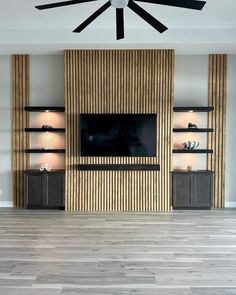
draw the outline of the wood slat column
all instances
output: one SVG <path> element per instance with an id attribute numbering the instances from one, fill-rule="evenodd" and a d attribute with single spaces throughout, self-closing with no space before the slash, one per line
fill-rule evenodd
<path id="1" fill-rule="evenodd" d="M 174 51 L 170 50 L 163 50 L 165 51 L 160 51 L 161 53 L 159 57 L 160 58 L 157 78 L 158 86 L 160 92 L 158 97 L 159 105 L 157 108 L 157 111 L 159 119 L 159 131 L 157 135 L 159 139 L 159 162 L 161 167 L 160 174 L 159 194 L 160 206 L 160 211 L 167 211 L 171 209 L 172 203 L 171 199 L 172 195 L 172 174 L 171 176 L 173 158 L 172 153 L 173 148 L 172 144 L 173 126 L 174 86 L 174 63 L 175 65 Z"/>
<path id="2" fill-rule="evenodd" d="M 27 146 L 28 136 L 26 132 L 24 132 L 24 128 L 28 126 L 28 114 L 24 111 L 24 107 L 29 103 L 29 55 L 13 55 L 12 58 L 12 91 L 13 101 L 12 106 L 13 110 L 12 114 L 13 118 L 13 126 L 12 130 L 13 134 L 13 195 L 14 207 L 19 208 L 24 207 L 24 172 L 27 167 L 27 156 L 24 151 Z"/>
<path id="3" fill-rule="evenodd" d="M 167 211 L 171 209 L 171 180 L 172 136 L 172 119 L 174 71 L 174 50 L 67 50 L 65 54 L 65 84 L 66 128 L 66 210 L 97 211 Z M 80 157 L 80 113 L 145 114 L 157 113 L 157 157 Z M 160 164 L 160 172 L 156 171 L 77 171 L 77 164 Z"/>
<path id="4" fill-rule="evenodd" d="M 214 106 L 214 112 L 209 112 L 209 123 L 208 121 L 209 128 L 214 128 L 214 133 L 208 135 L 208 148 L 214 150 L 213 154 L 208 156 L 208 169 L 215 172 L 214 183 L 214 197 L 213 204 L 215 208 L 225 208 L 225 155 L 226 133 L 226 113 L 227 91 L 227 55 L 214 55 L 209 55 L 209 106 Z"/>

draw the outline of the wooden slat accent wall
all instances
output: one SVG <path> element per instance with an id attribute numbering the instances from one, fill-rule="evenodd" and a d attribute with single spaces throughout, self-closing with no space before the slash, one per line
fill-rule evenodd
<path id="1" fill-rule="evenodd" d="M 170 174 L 172 162 L 171 158 L 172 150 L 172 118 L 173 96 L 174 54 L 174 50 L 67 50 L 65 54 L 65 94 L 66 118 L 66 210 L 95 211 L 167 211 L 171 209 L 171 203 L 170 199 L 171 193 Z M 80 113 L 157 113 L 157 157 L 146 158 L 138 157 L 80 157 Z M 161 172 L 151 171 L 131 171 L 89 171 L 79 172 L 76 166 L 80 164 L 117 164 L 121 163 L 128 164 L 140 163 L 145 164 L 161 164 Z"/>
<path id="2" fill-rule="evenodd" d="M 12 88 L 13 102 L 12 106 L 13 110 L 13 163 L 13 195 L 14 207 L 19 208 L 24 207 L 24 172 L 27 167 L 27 157 L 24 151 L 27 145 L 28 135 L 24 132 L 24 128 L 28 125 L 28 114 L 24 110 L 24 106 L 28 105 L 29 97 L 29 55 L 14 55 L 12 58 Z"/>
<path id="3" fill-rule="evenodd" d="M 214 200 L 213 200 L 215 208 L 224 208 L 225 204 L 225 155 L 226 133 L 226 113 L 227 91 L 227 55 L 209 55 L 209 106 L 213 106 L 215 108 L 214 112 L 209 112 L 209 123 L 208 121 L 209 128 L 214 128 L 214 133 L 209 134 L 208 141 L 208 147 L 214 150 L 214 154 L 208 156 L 208 169 L 215 171 L 214 188 Z"/>

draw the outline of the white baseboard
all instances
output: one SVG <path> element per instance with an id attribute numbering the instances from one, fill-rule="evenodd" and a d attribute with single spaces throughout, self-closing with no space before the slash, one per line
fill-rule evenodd
<path id="1" fill-rule="evenodd" d="M 12 208 L 13 206 L 13 202 L 5 201 L 0 201 L 0 208 Z"/>
<path id="2" fill-rule="evenodd" d="M 0 208 L 13 208 L 13 202 L 9 201 L 0 201 Z M 226 202 L 225 204 L 225 208 L 236 208 L 236 202 Z"/>
<path id="3" fill-rule="evenodd" d="M 225 205 L 226 208 L 236 208 L 236 202 L 226 202 Z"/>

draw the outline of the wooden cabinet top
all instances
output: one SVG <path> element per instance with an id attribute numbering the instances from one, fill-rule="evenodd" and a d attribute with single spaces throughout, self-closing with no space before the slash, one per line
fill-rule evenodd
<path id="1" fill-rule="evenodd" d="M 61 173 L 65 173 L 65 170 L 56 170 L 46 171 L 42 171 L 34 169 L 30 169 L 32 170 L 27 170 L 26 169 L 25 174 L 52 174 Z"/>
<path id="2" fill-rule="evenodd" d="M 189 174 L 198 174 L 202 173 L 200 174 L 204 173 L 213 174 L 214 172 L 215 171 L 207 170 L 194 170 L 190 171 L 184 170 L 175 170 L 171 172 L 174 174 L 180 173 Z"/>

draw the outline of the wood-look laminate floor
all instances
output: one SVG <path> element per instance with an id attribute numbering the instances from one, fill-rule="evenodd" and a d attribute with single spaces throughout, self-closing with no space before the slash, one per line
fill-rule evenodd
<path id="1" fill-rule="evenodd" d="M 236 294 L 236 210 L 188 211 L 171 212 L 167 214 L 105 213 L 66 213 L 62 211 L 39 211 L 11 210 L 0 210 L 0 295 L 83 295 L 158 295 L 229 295 Z"/>

